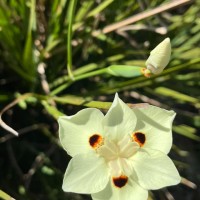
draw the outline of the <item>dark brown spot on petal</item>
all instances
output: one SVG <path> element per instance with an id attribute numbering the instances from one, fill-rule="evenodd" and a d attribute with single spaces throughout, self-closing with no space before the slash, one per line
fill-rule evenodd
<path id="1" fill-rule="evenodd" d="M 133 140 L 139 144 L 141 146 L 143 146 L 146 140 L 146 137 L 144 133 L 140 132 L 137 132 L 133 133 Z"/>
<path id="2" fill-rule="evenodd" d="M 89 142 L 92 147 L 95 148 L 99 147 L 103 142 L 103 137 L 101 135 L 95 134 L 93 135 L 89 138 Z"/>
<path id="3" fill-rule="evenodd" d="M 113 182 L 116 187 L 121 188 L 126 185 L 128 181 L 128 177 L 124 175 L 122 175 L 118 177 L 113 177 Z"/>

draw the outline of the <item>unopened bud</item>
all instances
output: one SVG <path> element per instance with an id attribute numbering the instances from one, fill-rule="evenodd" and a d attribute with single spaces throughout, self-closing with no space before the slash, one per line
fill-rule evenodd
<path id="1" fill-rule="evenodd" d="M 171 47 L 170 40 L 171 39 L 167 38 L 166 39 L 156 46 L 150 53 L 150 55 L 145 64 L 146 64 L 147 68 L 150 72 L 154 74 L 158 74 L 162 72 L 169 62 L 171 54 Z"/>

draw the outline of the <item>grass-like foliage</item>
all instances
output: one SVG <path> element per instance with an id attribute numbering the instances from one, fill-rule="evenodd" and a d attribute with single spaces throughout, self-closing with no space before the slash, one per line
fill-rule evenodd
<path id="1" fill-rule="evenodd" d="M 11 128 L 19 133 L 18 138 L 1 127 L 0 144 L 0 197 L 6 199 L 13 198 L 23 200 L 65 200 L 90 200 L 90 196 L 74 194 L 65 194 L 61 188 L 64 171 L 70 158 L 66 154 L 60 146 L 58 139 L 58 128 L 56 119 L 63 114 L 70 115 L 75 113 L 84 107 L 96 107 L 102 109 L 108 109 L 115 93 L 119 92 L 122 99 L 128 103 L 147 103 L 168 109 L 173 109 L 177 114 L 173 128 L 174 138 L 174 143 L 171 155 L 183 178 L 179 186 L 150 193 L 149 199 L 155 200 L 176 199 L 190 200 L 199 199 L 200 193 L 195 187 L 200 184 L 200 164 L 199 149 L 200 136 L 198 132 L 200 128 L 200 118 L 199 114 L 200 102 L 200 2 L 187 0 L 168 1 L 104 0 L 68 0 L 0 0 L 0 114 L 4 122 Z M 166 37 L 171 38 L 172 50 L 172 57 L 168 66 L 160 75 L 153 75 L 149 78 L 142 76 L 139 72 L 133 75 L 117 76 L 109 71 L 117 65 L 134 66 L 139 69 L 145 66 L 145 62 L 151 50 Z"/>

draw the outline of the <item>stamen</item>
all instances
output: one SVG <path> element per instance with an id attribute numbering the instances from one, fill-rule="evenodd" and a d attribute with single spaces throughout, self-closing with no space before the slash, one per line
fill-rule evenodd
<path id="1" fill-rule="evenodd" d="M 98 134 L 96 134 L 92 135 L 89 139 L 89 143 L 91 147 L 95 149 L 102 145 L 103 143 L 103 137 L 102 136 Z"/>
<path id="2" fill-rule="evenodd" d="M 146 140 L 146 137 L 144 133 L 140 132 L 137 132 L 133 133 L 132 137 L 134 141 L 138 143 L 140 146 L 141 148 L 143 146 Z"/>
<path id="3" fill-rule="evenodd" d="M 124 187 L 127 183 L 128 181 L 128 177 L 124 175 L 122 175 L 118 177 L 113 177 L 113 182 L 116 187 L 120 188 Z"/>

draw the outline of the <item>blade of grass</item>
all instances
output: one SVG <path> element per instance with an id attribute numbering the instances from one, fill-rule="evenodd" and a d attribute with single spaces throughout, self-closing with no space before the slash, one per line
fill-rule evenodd
<path id="1" fill-rule="evenodd" d="M 72 0 L 74 1 L 70 1 L 68 13 L 68 20 L 69 18 L 68 25 L 67 42 L 67 70 L 70 78 L 73 80 L 72 65 L 72 48 L 71 44 L 72 38 L 72 28 L 74 17 L 75 10 L 77 2 L 77 0 Z"/>
<path id="2" fill-rule="evenodd" d="M 77 12 L 76 15 L 75 20 L 76 22 L 80 22 L 83 21 L 83 20 L 88 12 L 95 2 L 93 1 L 83 1 L 81 6 Z"/>
<path id="3" fill-rule="evenodd" d="M 173 131 L 181 135 L 196 141 L 199 141 L 200 143 L 200 137 L 196 135 L 195 136 L 196 129 L 193 128 L 183 124 L 184 125 L 174 125 L 172 129 L 173 129 Z"/>
<path id="4" fill-rule="evenodd" d="M 35 30 L 36 30 L 36 15 L 35 8 L 36 2 L 35 0 L 31 0 L 30 9 L 29 23 L 28 26 L 27 34 L 25 46 L 23 54 L 23 66 L 27 73 L 31 75 L 30 76 L 34 77 L 36 70 L 34 66 L 33 57 L 33 44 L 32 31 Z"/>
<path id="5" fill-rule="evenodd" d="M 5 191 L 0 190 L 0 198 L 4 200 L 15 200 L 15 199 L 11 197 L 11 196 L 4 192 Z"/>
<path id="6" fill-rule="evenodd" d="M 106 1 L 102 1 L 99 5 L 100 6 L 98 6 L 94 9 L 88 13 L 87 17 L 91 17 L 97 15 L 98 14 L 113 2 L 115 0 L 104 0 Z"/>
<path id="7" fill-rule="evenodd" d="M 156 93 L 160 95 L 168 96 L 181 101 L 189 102 L 195 104 L 199 103 L 199 100 L 198 99 L 187 95 L 171 89 L 170 88 L 162 87 L 157 87 L 155 90 Z"/>
<path id="8" fill-rule="evenodd" d="M 46 40 L 47 42 L 43 52 L 42 52 L 44 56 L 50 54 L 50 50 L 51 52 L 60 42 L 61 44 L 62 39 L 59 37 L 59 33 L 62 28 L 60 23 L 57 22 L 61 21 L 62 17 L 65 16 L 65 9 L 67 2 L 67 0 L 56 0 L 52 2 L 52 5 L 50 13 L 51 18 L 49 19 L 48 24 L 48 29 L 51 30 L 48 35 Z"/>

